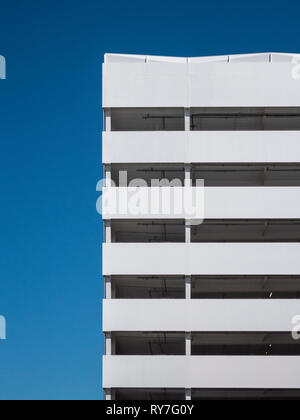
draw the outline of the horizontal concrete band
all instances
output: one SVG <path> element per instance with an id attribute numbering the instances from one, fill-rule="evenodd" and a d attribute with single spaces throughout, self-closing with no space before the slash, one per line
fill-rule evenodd
<path id="1" fill-rule="evenodd" d="M 110 388 L 118 387 L 123 388 L 243 388 L 269 388 L 273 389 L 280 388 L 300 388 L 300 357 L 273 357 L 269 356 L 263 357 L 258 357 L 198 356 L 104 356 L 103 365 L 103 388 Z"/>
<path id="2" fill-rule="evenodd" d="M 300 187 L 197 187 L 189 188 L 186 195 L 183 187 L 167 188 L 156 187 L 152 188 L 144 187 L 139 189 L 110 187 L 103 190 L 104 198 L 103 202 L 107 203 L 103 209 L 103 219 L 195 219 L 300 219 Z M 168 202 L 167 211 L 163 210 Z M 125 208 L 121 203 L 125 203 Z M 179 207 L 180 211 L 176 211 Z"/>
<path id="3" fill-rule="evenodd" d="M 103 63 L 103 107 L 199 107 L 203 106 L 207 107 L 250 106 L 255 107 L 266 106 L 300 106 L 300 84 L 297 78 L 298 73 L 295 69 L 296 64 L 292 62 L 292 56 L 289 61 L 270 64 L 266 62 L 259 63 L 247 62 L 230 65 L 223 63 L 173 63 L 167 62 L 143 63 Z"/>
<path id="4" fill-rule="evenodd" d="M 198 300 L 162 299 L 158 300 L 138 299 L 129 300 L 123 299 L 109 299 L 103 301 L 103 331 L 164 331 L 237 332 L 290 332 L 295 327 L 300 316 L 300 300 L 220 300 Z"/>
<path id="5" fill-rule="evenodd" d="M 184 243 L 139 243 L 135 244 L 128 243 L 103 244 L 103 275 L 115 275 L 300 275 L 300 243 L 194 243 L 190 244 Z"/>
<path id="6" fill-rule="evenodd" d="M 187 131 L 172 132 L 168 131 L 136 132 L 103 132 L 103 163 L 225 163 L 247 163 L 251 162 L 256 163 L 292 163 L 300 161 L 300 132 L 296 131 Z"/>

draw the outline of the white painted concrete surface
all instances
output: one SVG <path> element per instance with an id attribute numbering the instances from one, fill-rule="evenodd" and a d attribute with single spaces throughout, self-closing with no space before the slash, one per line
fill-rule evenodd
<path id="1" fill-rule="evenodd" d="M 198 332 L 238 332 L 242 331 L 246 332 L 291 332 L 294 326 L 292 321 L 295 316 L 300 314 L 300 300 L 294 300 L 221 300 L 201 300 L 191 299 L 187 300 L 163 299 L 140 300 L 120 299 L 103 300 L 103 312 L 104 316 L 103 331 L 189 331 Z"/>
<path id="2" fill-rule="evenodd" d="M 177 201 L 184 197 L 184 189 L 176 186 L 177 194 L 174 189 L 156 188 L 147 188 L 143 187 L 138 190 L 124 188 L 113 187 L 110 189 L 104 189 L 105 200 L 106 204 L 103 208 L 103 219 L 200 219 L 296 219 L 300 218 L 300 187 L 215 187 L 193 188 L 194 192 L 189 195 L 193 201 L 194 213 L 189 213 L 189 206 L 185 209 L 185 205 L 180 205 L 182 201 L 178 203 L 182 211 L 175 213 L 176 207 L 173 202 L 177 196 Z M 140 197 L 137 212 L 133 211 L 124 212 L 121 206 L 117 205 L 122 198 L 125 204 L 128 203 L 128 210 L 131 199 L 138 195 Z M 172 213 L 163 211 L 162 203 L 168 203 Z M 158 207 L 160 211 L 152 211 Z M 143 209 L 144 207 L 146 211 L 138 211 Z"/>
<path id="3" fill-rule="evenodd" d="M 287 56 L 289 60 L 272 62 L 258 57 L 233 57 L 226 62 L 203 61 L 199 63 L 186 60 L 164 60 L 146 59 L 146 57 L 126 57 L 116 61 L 108 57 L 103 65 L 103 107 L 190 107 L 213 106 L 217 107 L 240 106 L 300 106 L 300 84 L 292 77 L 294 65 L 292 56 Z"/>
<path id="4" fill-rule="evenodd" d="M 272 389 L 281 388 L 300 388 L 300 357 L 273 357 L 269 356 L 263 357 L 257 356 L 255 357 L 201 356 L 107 356 L 103 359 L 103 387 L 108 388 L 112 387 L 129 388 L 164 388 L 168 387 L 189 388 L 267 388 Z"/>
<path id="5" fill-rule="evenodd" d="M 103 132 L 103 163 L 214 163 L 218 162 L 229 163 L 281 163 L 292 163 L 300 161 L 300 133 L 296 131 L 182 131 L 124 132 Z"/>
<path id="6" fill-rule="evenodd" d="M 300 243 L 194 243 L 190 244 L 182 243 L 140 243 L 136 244 L 126 243 L 103 244 L 103 275 L 110 275 L 300 275 Z"/>

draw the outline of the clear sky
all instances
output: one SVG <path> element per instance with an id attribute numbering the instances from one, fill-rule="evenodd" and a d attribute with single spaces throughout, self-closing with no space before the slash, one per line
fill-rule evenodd
<path id="1" fill-rule="evenodd" d="M 2 199 L 0 225 L 0 314 L 7 318 L 7 341 L 0 341 L 0 399 L 100 399 L 102 338 L 101 333 L 101 238 L 100 219 L 95 210 L 97 181 L 101 175 L 101 64 L 105 52 L 182 56 L 192 56 L 260 52 L 300 52 L 299 41 L 300 1 L 213 1 L 191 0 L 186 2 L 163 0 L 142 1 L 48 0 L 39 1 L 1 0 L 0 11 L 0 53 L 7 59 L 7 81 L 0 80 L 0 110 L 1 174 L 0 183 Z"/>

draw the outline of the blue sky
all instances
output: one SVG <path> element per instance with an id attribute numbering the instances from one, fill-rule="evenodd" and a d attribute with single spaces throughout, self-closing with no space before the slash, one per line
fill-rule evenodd
<path id="1" fill-rule="evenodd" d="M 55 0 L 32 1 L 2 0 L 0 12 L 0 53 L 7 59 L 7 81 L 0 80 L 0 111 L 1 173 L 0 184 L 2 199 L 0 223 L 0 314 L 7 318 L 7 341 L 0 341 L 0 399 L 100 399 L 102 338 L 101 333 L 101 236 L 100 219 L 95 210 L 97 195 L 95 188 L 101 173 L 101 64 L 105 52 L 133 53 L 157 55 L 194 56 L 272 51 L 277 52 L 299 52 L 299 28 L 300 2 L 253 1 L 249 2 L 191 0 L 187 2 L 153 0 L 149 2 Z"/>

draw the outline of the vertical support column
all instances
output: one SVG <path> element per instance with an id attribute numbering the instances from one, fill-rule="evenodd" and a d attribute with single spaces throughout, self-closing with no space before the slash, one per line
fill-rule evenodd
<path id="1" fill-rule="evenodd" d="M 192 186 L 191 171 L 191 164 L 186 164 L 185 167 L 185 180 L 184 178 L 185 187 L 189 187 Z M 190 243 L 191 241 L 191 224 L 187 219 L 185 222 L 185 229 L 186 243 Z"/>
<path id="2" fill-rule="evenodd" d="M 185 108 L 184 111 L 184 117 L 185 127 L 185 131 L 190 131 L 191 126 L 190 122 L 191 124 L 190 117 L 190 108 Z"/>
<path id="3" fill-rule="evenodd" d="M 104 243 L 110 243 L 112 242 L 111 225 L 111 221 L 109 220 L 105 220 L 104 223 Z"/>
<path id="4" fill-rule="evenodd" d="M 185 242 L 187 243 L 191 243 L 191 224 L 190 222 L 186 220 L 185 225 Z"/>
<path id="5" fill-rule="evenodd" d="M 111 235 L 111 221 L 107 219 L 104 223 L 104 243 L 111 243 L 112 236 Z M 104 111 L 104 131 L 109 132 L 111 131 L 111 109 L 107 107 Z M 105 355 L 112 355 L 113 351 L 112 341 L 112 337 L 110 332 L 105 334 Z M 112 299 L 112 292 L 111 277 L 104 277 L 105 285 L 105 299 Z M 111 165 L 105 165 L 104 167 L 105 187 L 112 187 L 111 176 Z M 114 391 L 110 388 L 104 390 L 105 400 L 109 401 L 115 399 Z"/>
<path id="6" fill-rule="evenodd" d="M 105 295 L 105 299 L 112 299 L 112 287 L 111 278 L 110 276 L 106 276 L 104 277 L 105 287 L 105 291 L 104 289 Z"/>
<path id="7" fill-rule="evenodd" d="M 116 297 L 116 289 L 115 285 L 112 281 L 112 277 L 110 276 L 105 276 L 104 279 L 104 298 L 107 299 L 115 299 Z"/>
<path id="8" fill-rule="evenodd" d="M 185 335 L 186 352 L 186 356 L 191 356 L 192 351 L 191 346 L 192 341 L 191 339 L 192 335 L 191 332 L 186 332 Z"/>
<path id="9" fill-rule="evenodd" d="M 191 356 L 192 352 L 191 345 L 192 341 L 191 340 L 191 332 L 186 332 L 185 335 L 186 352 L 186 356 Z M 191 389 L 187 388 L 186 390 L 185 388 L 185 399 L 187 400 L 191 400 Z"/>
<path id="10" fill-rule="evenodd" d="M 112 399 L 112 394 L 111 389 L 104 389 L 105 399 L 107 401 L 113 400 Z"/>
<path id="11" fill-rule="evenodd" d="M 111 332 L 106 332 L 105 335 L 105 355 L 111 356 L 112 354 L 112 337 Z"/>
<path id="12" fill-rule="evenodd" d="M 111 110 L 110 108 L 106 108 L 104 111 L 104 131 L 109 132 L 111 131 Z"/>
<path id="13" fill-rule="evenodd" d="M 191 391 L 193 390 L 189 389 L 185 389 L 185 400 L 189 401 L 192 400 L 191 396 L 192 392 Z"/>
<path id="14" fill-rule="evenodd" d="M 191 164 L 185 164 L 185 178 L 184 183 L 186 187 L 192 186 L 191 168 Z M 185 352 L 186 356 L 191 356 L 191 332 L 185 332 Z M 191 299 L 191 276 L 185 276 L 185 299 Z M 185 243 L 191 243 L 191 224 L 187 219 L 185 222 Z M 186 108 L 185 111 L 185 131 L 190 131 L 190 109 Z M 191 389 L 185 389 L 185 399 L 190 402 L 191 399 Z"/>
<path id="15" fill-rule="evenodd" d="M 189 187 L 192 186 L 192 181 L 191 168 L 191 164 L 185 164 L 185 186 Z"/>
<path id="16" fill-rule="evenodd" d="M 104 243 L 111 243 L 112 241 L 111 226 L 111 220 L 105 220 L 104 223 Z M 112 295 L 112 288 L 111 279 L 108 275 L 104 278 L 105 286 L 105 298 L 110 300 L 113 296 Z M 104 171 L 105 173 L 105 186 L 110 188 L 111 184 L 111 165 L 105 165 Z"/>
<path id="17" fill-rule="evenodd" d="M 104 389 L 105 400 L 108 401 L 114 400 L 116 399 L 115 390 L 114 390 L 110 388 L 106 388 L 108 389 Z"/>
<path id="18" fill-rule="evenodd" d="M 105 183 L 105 187 L 112 187 L 112 182 L 111 169 L 111 165 L 109 164 L 105 164 L 104 167 L 104 173 Z"/>
<path id="19" fill-rule="evenodd" d="M 186 276 L 185 279 L 185 299 L 191 299 L 192 295 L 191 284 L 191 276 Z"/>
<path id="20" fill-rule="evenodd" d="M 186 163 L 185 168 L 185 186 L 189 186 L 188 187 L 192 185 L 191 172 L 191 165 Z M 185 241 L 187 244 L 191 243 L 191 223 L 188 219 L 185 222 Z M 191 276 L 186 276 L 185 279 L 185 293 L 186 299 L 190 299 L 191 297 Z"/>
<path id="21" fill-rule="evenodd" d="M 191 278 L 191 276 L 190 275 L 186 275 L 185 278 L 185 298 L 187 299 L 191 299 L 192 295 Z M 187 221 L 186 220 L 185 231 L 185 240 L 186 244 L 192 243 L 191 242 L 191 223 Z"/>

